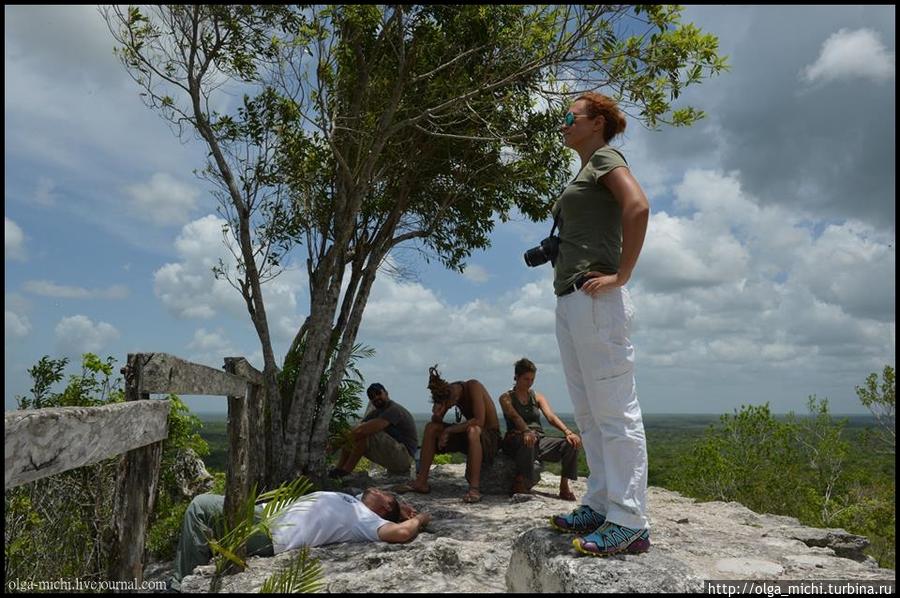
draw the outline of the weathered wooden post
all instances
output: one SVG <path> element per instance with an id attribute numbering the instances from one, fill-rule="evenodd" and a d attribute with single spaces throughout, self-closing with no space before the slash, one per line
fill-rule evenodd
<path id="1" fill-rule="evenodd" d="M 263 374 L 252 366 L 243 356 L 235 358 L 226 358 L 226 362 L 233 360 L 235 374 L 249 381 L 252 385 L 248 394 L 246 406 L 248 417 L 248 454 L 247 473 L 248 487 L 252 487 L 255 483 L 260 490 L 265 487 L 266 464 L 268 460 L 266 452 L 268 427 L 265 418 L 263 399 L 265 395 L 263 391 L 264 381 Z"/>
<path id="2" fill-rule="evenodd" d="M 243 396 L 227 396 L 228 420 L 227 428 L 228 448 L 226 472 L 226 484 L 224 509 L 228 528 L 233 529 L 240 517 L 240 507 L 246 502 L 249 492 L 248 463 L 248 453 L 249 447 L 248 440 L 249 428 L 247 402 L 253 385 L 248 382 L 246 386 L 247 390 Z M 225 358 L 225 369 L 228 373 L 237 374 L 237 362 L 239 358 Z M 238 556 L 244 558 L 245 548 L 241 547 Z"/>
<path id="3" fill-rule="evenodd" d="M 153 512 L 158 483 L 162 451 L 162 440 L 127 452 L 120 459 L 113 509 L 113 521 L 111 555 L 109 574 L 111 581 L 134 581 L 138 584 L 143 581 L 143 557 L 149 515 Z M 123 372 L 125 376 L 125 401 L 149 399 L 149 393 L 142 392 L 141 382 L 142 354 L 129 354 Z"/>

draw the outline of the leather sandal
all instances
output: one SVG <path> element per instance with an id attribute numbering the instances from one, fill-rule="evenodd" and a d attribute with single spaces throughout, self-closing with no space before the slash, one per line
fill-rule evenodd
<path id="1" fill-rule="evenodd" d="M 470 487 L 466 494 L 462 497 L 462 502 L 471 504 L 480 502 L 482 497 L 478 488 Z"/>

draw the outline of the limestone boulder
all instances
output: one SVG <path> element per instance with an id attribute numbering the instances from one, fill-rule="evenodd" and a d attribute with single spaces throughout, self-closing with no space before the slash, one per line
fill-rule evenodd
<path id="1" fill-rule="evenodd" d="M 703 591 L 703 582 L 689 566 L 668 552 L 653 550 L 643 554 L 596 558 L 577 556 L 572 546 L 573 535 L 562 534 L 548 528 L 536 528 L 527 531 L 516 538 L 512 545 L 510 562 L 505 576 L 508 591 L 519 593 L 685 593 Z"/>

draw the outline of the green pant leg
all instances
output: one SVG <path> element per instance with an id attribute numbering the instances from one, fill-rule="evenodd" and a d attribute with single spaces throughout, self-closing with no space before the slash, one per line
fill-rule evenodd
<path id="1" fill-rule="evenodd" d="M 180 583 L 184 576 L 191 574 L 196 566 L 208 563 L 212 555 L 207 543 L 210 536 L 221 537 L 223 531 L 224 495 L 201 494 L 194 498 L 185 512 L 175 562 L 172 584 L 173 589 L 180 589 Z M 271 541 L 265 534 L 256 533 L 247 541 L 247 555 L 273 556 Z M 259 520 L 262 508 L 260 505 L 256 510 L 255 522 Z"/>

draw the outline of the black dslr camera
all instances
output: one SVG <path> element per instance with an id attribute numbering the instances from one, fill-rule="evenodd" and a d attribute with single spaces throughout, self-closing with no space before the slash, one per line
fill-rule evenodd
<path id="1" fill-rule="evenodd" d="M 535 267 L 550 261 L 553 266 L 559 251 L 560 237 L 552 235 L 541 241 L 539 245 L 524 252 L 524 260 L 529 267 Z"/>
<path id="2" fill-rule="evenodd" d="M 541 241 L 539 245 L 528 250 L 524 254 L 524 259 L 528 267 L 534 267 L 539 266 L 549 261 L 554 265 L 558 254 L 560 242 L 560 237 L 554 234 L 558 221 L 555 217 L 549 236 Z"/>

